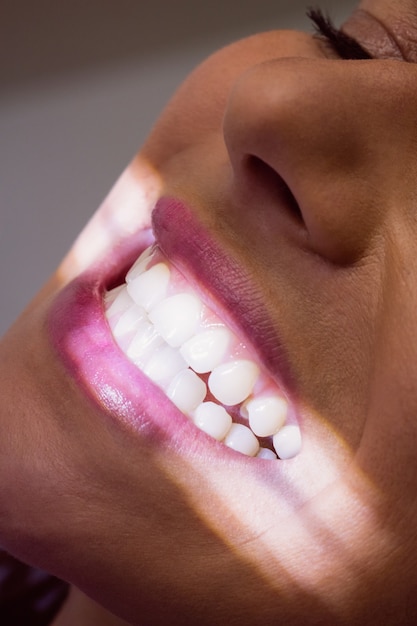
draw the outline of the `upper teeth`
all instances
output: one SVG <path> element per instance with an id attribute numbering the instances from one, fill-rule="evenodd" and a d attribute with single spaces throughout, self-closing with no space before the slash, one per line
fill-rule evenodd
<path id="1" fill-rule="evenodd" d="M 260 369 L 249 350 L 212 310 L 205 305 L 180 273 L 173 267 L 155 246 L 144 251 L 126 275 L 126 283 L 105 294 L 106 315 L 116 341 L 128 358 L 161 388 L 176 406 L 194 422 L 198 428 L 230 447 L 247 455 L 265 458 L 277 458 L 273 451 L 261 446 L 257 437 L 267 437 L 281 460 L 296 456 L 302 447 L 298 424 L 288 422 L 290 412 L 287 398 Z M 198 374 L 207 374 L 208 391 L 205 381 Z M 233 422 L 232 415 L 241 423 Z"/>

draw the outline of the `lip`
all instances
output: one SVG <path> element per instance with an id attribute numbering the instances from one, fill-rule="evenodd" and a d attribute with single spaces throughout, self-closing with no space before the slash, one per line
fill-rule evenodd
<path id="1" fill-rule="evenodd" d="M 104 314 L 103 294 L 106 289 L 116 284 L 141 251 L 152 242 L 150 230 L 140 232 L 129 239 L 102 263 L 94 265 L 66 286 L 57 296 L 49 309 L 47 327 L 51 343 L 70 376 L 107 419 L 113 418 L 127 429 L 137 432 L 152 444 L 172 443 L 177 448 L 192 449 L 201 448 L 201 453 L 207 453 L 207 445 L 211 446 L 213 454 L 232 456 L 242 462 L 265 462 L 240 455 L 200 431 L 178 410 L 158 387 L 127 359 L 114 340 Z M 164 197 L 157 202 L 152 214 L 153 234 L 162 251 L 209 304 L 239 335 L 251 338 L 251 345 L 269 374 L 288 392 L 291 387 L 291 376 L 283 348 L 276 331 L 261 302 L 261 295 L 252 284 L 246 271 L 237 261 L 227 254 L 198 221 L 190 209 L 178 199 Z"/>

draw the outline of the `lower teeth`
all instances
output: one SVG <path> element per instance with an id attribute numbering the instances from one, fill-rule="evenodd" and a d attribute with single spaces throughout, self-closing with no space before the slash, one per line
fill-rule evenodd
<path id="1" fill-rule="evenodd" d="M 105 294 L 106 316 L 115 339 L 127 357 L 164 391 L 170 400 L 201 430 L 227 446 L 246 455 L 267 459 L 288 459 L 297 455 L 302 447 L 299 427 L 294 423 L 288 423 L 288 402 L 249 356 L 249 351 L 213 312 L 204 305 L 179 272 L 171 267 L 158 249 L 148 249 L 138 259 L 126 276 L 127 283 Z M 261 447 L 258 437 L 267 439 L 269 447 Z M 208 389 L 202 378 L 202 374 L 208 375 Z M 239 423 L 232 420 L 232 414 Z"/>

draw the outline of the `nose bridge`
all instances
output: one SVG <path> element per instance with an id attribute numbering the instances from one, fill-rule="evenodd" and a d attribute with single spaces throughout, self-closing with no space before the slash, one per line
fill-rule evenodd
<path id="1" fill-rule="evenodd" d="M 253 173 L 248 170 L 249 157 L 254 156 L 274 171 L 285 181 L 298 204 L 312 245 L 319 253 L 338 261 L 351 261 L 363 252 L 383 220 L 397 178 L 401 176 L 401 148 L 410 142 L 410 132 L 417 137 L 410 111 L 417 110 L 409 99 L 408 77 L 398 77 L 404 64 L 392 62 L 360 61 L 346 61 L 303 59 L 281 59 L 252 68 L 238 79 L 231 93 L 224 120 L 224 134 L 238 188 L 243 188 L 247 197 L 252 194 Z"/>
<path id="2" fill-rule="evenodd" d="M 309 59 L 287 58 L 264 63 L 249 70 L 239 77 L 232 89 L 224 121 L 225 139 L 232 153 L 236 150 L 241 154 L 244 150 L 261 152 L 270 164 L 278 163 L 285 150 L 285 161 L 301 159 L 304 150 L 314 150 L 318 146 L 332 143 L 333 160 L 338 157 L 339 149 L 343 149 L 346 155 L 346 143 L 352 149 L 355 138 L 345 125 L 350 116 L 352 122 L 357 116 L 360 103 L 348 75 L 340 63 L 333 61 L 320 61 Z"/>

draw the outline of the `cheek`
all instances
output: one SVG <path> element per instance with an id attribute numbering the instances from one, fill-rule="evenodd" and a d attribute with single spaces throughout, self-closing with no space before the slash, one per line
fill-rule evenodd
<path id="1" fill-rule="evenodd" d="M 164 167 L 171 159 L 175 158 L 190 147 L 206 142 L 208 136 L 215 134 L 221 136 L 223 116 L 232 79 L 229 68 L 220 75 L 215 61 L 204 64 L 193 72 L 181 86 L 170 101 L 160 117 L 150 136 L 141 151 L 141 155 L 147 159 L 164 174 Z"/>
<path id="2" fill-rule="evenodd" d="M 290 354 L 295 380 L 295 393 L 309 414 L 318 418 L 353 450 L 357 450 L 365 426 L 372 381 L 376 339 L 374 321 L 378 314 L 378 280 L 371 266 L 364 265 L 360 268 L 333 269 L 308 256 L 298 256 L 281 241 L 276 247 L 277 251 L 269 260 L 265 258 L 257 279 L 265 285 L 265 298 Z"/>
<path id="3" fill-rule="evenodd" d="M 415 452 L 417 444 L 417 391 L 415 381 L 415 364 L 417 360 L 417 350 L 415 338 L 415 313 L 417 305 L 415 237 L 408 224 L 402 226 L 397 223 L 397 233 L 401 231 L 401 236 L 387 245 L 384 288 L 381 292 L 381 300 L 384 304 L 378 323 L 371 397 L 369 411 L 372 418 L 368 422 L 362 447 L 362 463 L 368 473 L 376 476 L 388 493 L 393 492 L 398 500 L 402 498 L 409 507 L 415 500 L 415 490 L 417 470 L 417 460 Z"/>

